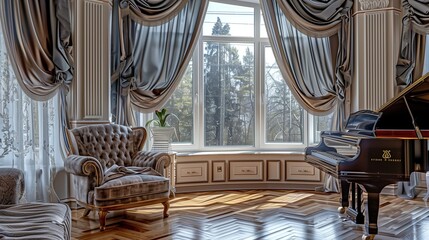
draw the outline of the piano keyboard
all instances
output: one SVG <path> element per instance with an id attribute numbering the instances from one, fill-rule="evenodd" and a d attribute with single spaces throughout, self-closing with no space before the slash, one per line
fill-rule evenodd
<path id="1" fill-rule="evenodd" d="M 316 157 L 324 161 L 325 162 L 335 166 L 337 166 L 340 161 L 349 159 L 349 158 L 340 154 L 336 152 L 332 152 L 326 151 L 328 152 L 313 150 L 311 153 L 311 155 Z"/>

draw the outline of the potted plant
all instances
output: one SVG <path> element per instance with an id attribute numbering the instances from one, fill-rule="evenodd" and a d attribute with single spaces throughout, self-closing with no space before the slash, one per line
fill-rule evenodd
<path id="1" fill-rule="evenodd" d="M 166 152 L 171 152 L 171 142 L 172 136 L 175 131 L 175 128 L 168 125 L 167 119 L 171 116 L 176 116 L 171 113 L 167 113 L 167 109 L 164 108 L 159 111 L 157 109 L 155 112 L 157 118 L 150 120 L 146 123 L 146 128 L 151 130 L 153 139 L 153 143 L 151 151 Z"/>

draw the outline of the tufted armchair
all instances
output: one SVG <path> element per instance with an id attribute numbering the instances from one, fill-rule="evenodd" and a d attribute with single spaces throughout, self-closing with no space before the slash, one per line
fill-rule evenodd
<path id="1" fill-rule="evenodd" d="M 100 231 L 105 229 L 106 214 L 110 211 L 136 207 L 149 204 L 160 203 L 164 205 L 163 217 L 168 217 L 170 186 L 170 180 L 164 177 L 164 169 L 170 165 L 170 156 L 166 153 L 141 151 L 145 143 L 147 136 L 146 128 L 140 127 L 133 128 L 115 124 L 99 124 L 80 127 L 66 131 L 71 152 L 65 162 L 65 170 L 73 175 L 73 182 L 78 203 L 86 208 L 84 216 L 88 215 L 91 210 L 98 210 L 99 215 Z"/>

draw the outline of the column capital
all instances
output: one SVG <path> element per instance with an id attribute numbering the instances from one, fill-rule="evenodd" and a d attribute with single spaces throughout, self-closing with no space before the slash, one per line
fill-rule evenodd
<path id="1" fill-rule="evenodd" d="M 401 7 L 401 1 L 393 0 L 354 0 L 354 7 L 353 11 L 355 14 L 361 12 L 373 11 L 386 10 L 396 10 L 400 11 Z"/>

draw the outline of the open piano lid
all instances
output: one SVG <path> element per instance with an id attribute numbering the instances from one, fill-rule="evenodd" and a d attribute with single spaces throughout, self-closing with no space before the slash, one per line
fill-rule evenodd
<path id="1" fill-rule="evenodd" d="M 429 138 L 429 73 L 428 73 L 403 90 L 398 96 L 385 103 L 378 111 L 382 113 L 375 126 L 375 136 L 380 137 L 415 138 L 419 139 Z"/>

